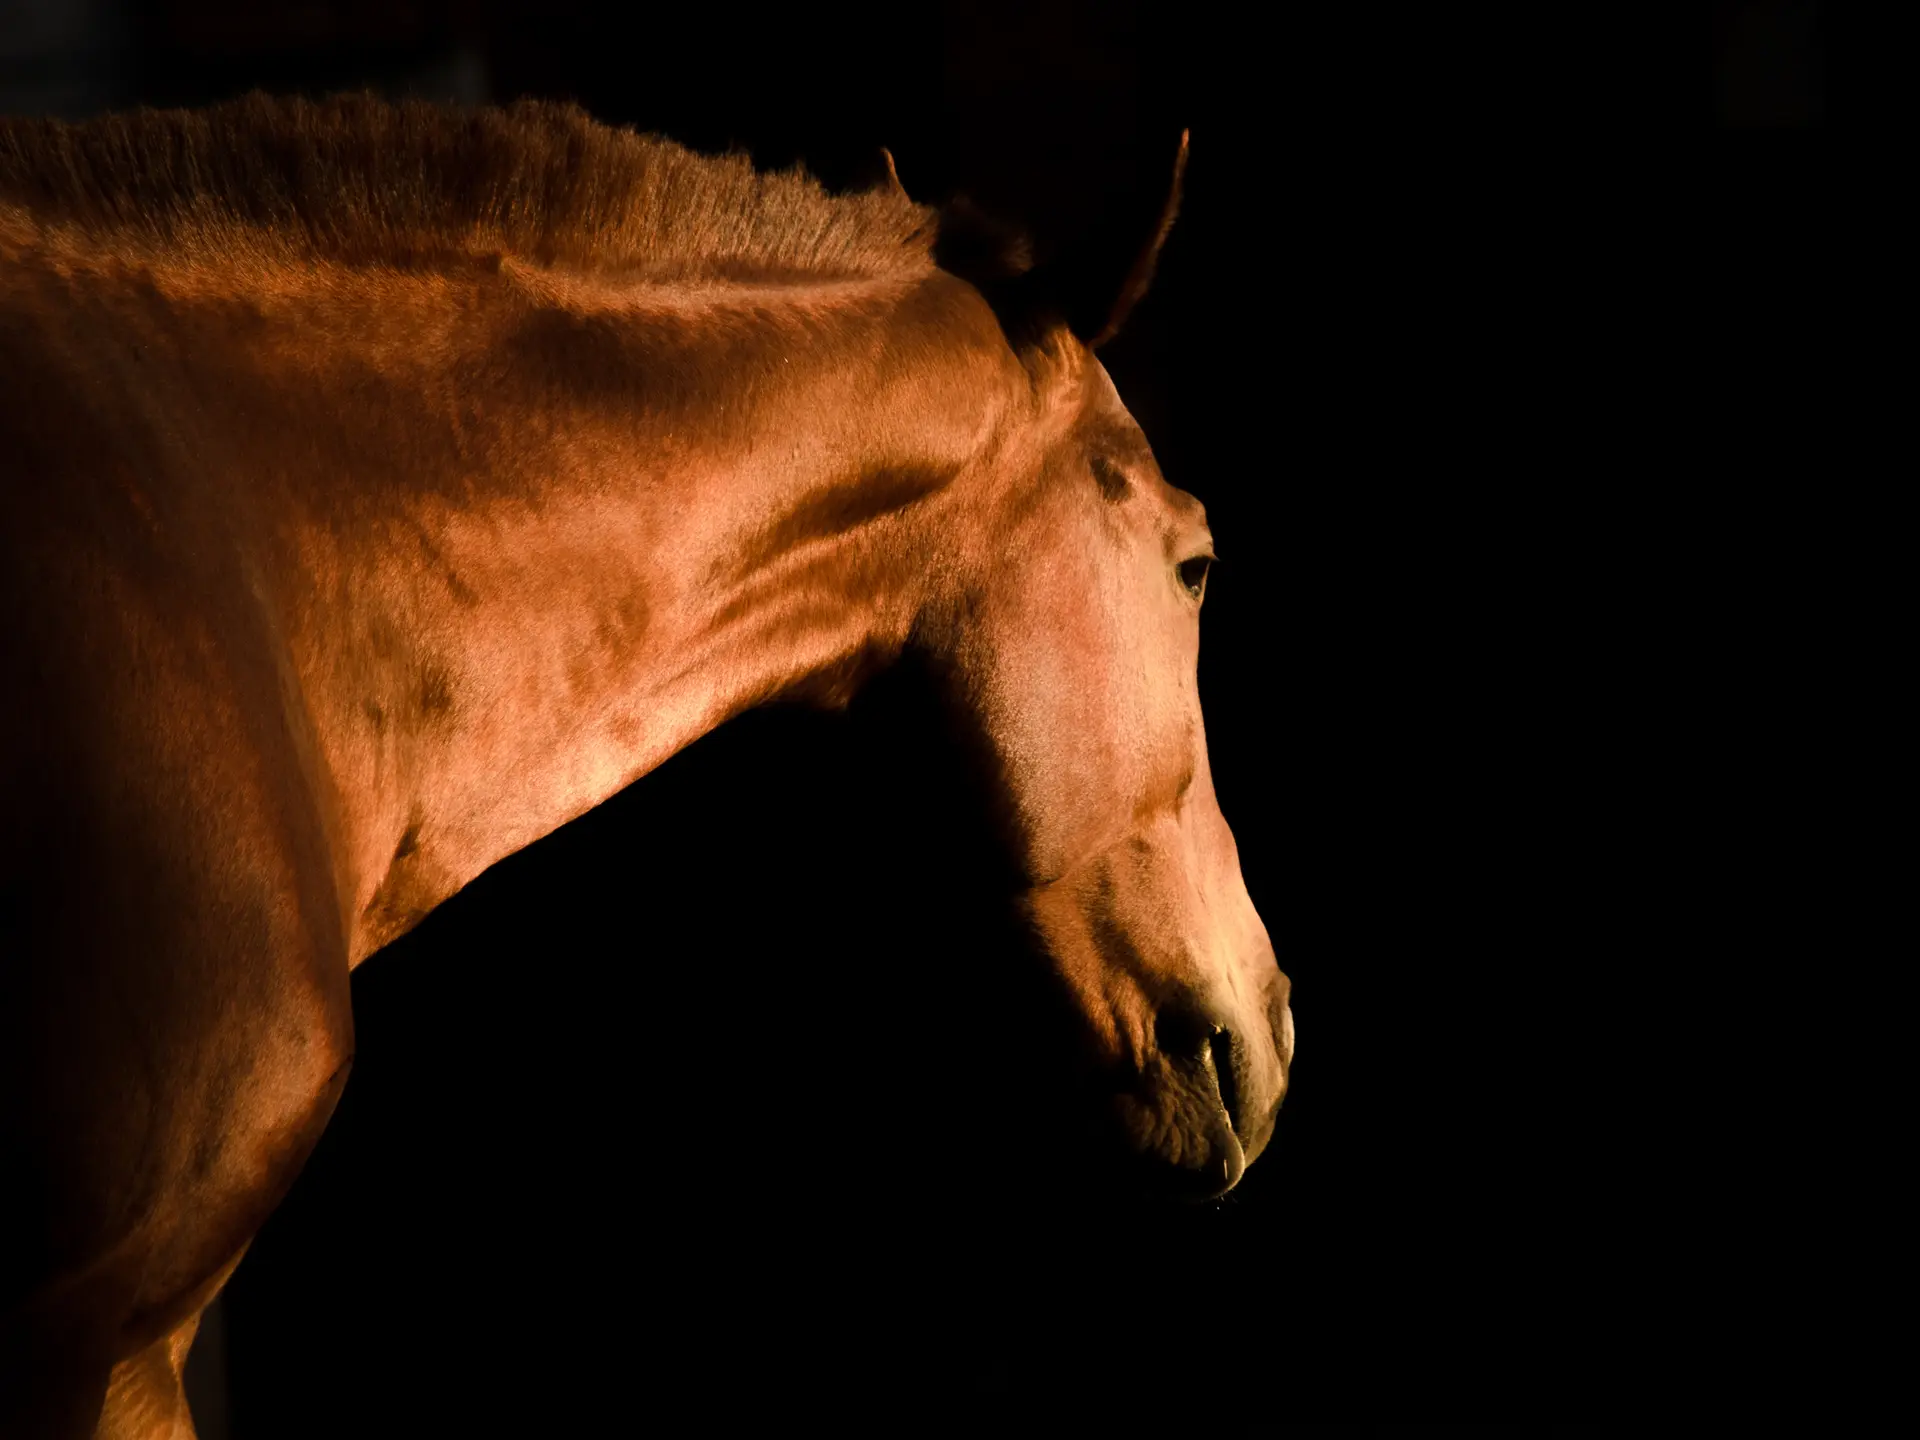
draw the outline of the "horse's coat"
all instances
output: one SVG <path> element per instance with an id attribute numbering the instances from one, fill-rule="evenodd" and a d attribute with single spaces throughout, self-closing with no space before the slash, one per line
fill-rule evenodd
<path id="1" fill-rule="evenodd" d="M 1229 1187 L 1269 1138 L 1292 1050 L 1287 994 L 1213 796 L 1194 681 L 1208 539 L 1199 504 L 1168 485 L 1092 352 L 1144 287 L 1158 237 L 1097 315 L 1033 275 L 983 291 L 942 266 L 938 219 L 892 186 L 846 199 L 542 107 L 469 114 L 350 100 L 318 106 L 253 99 L 207 113 L 0 127 L 0 955 L 0 1167 L 13 1193 L 0 1263 L 0 1413 L 60 1435 L 190 1434 L 177 1379 L 199 1313 L 304 1162 L 344 1083 L 352 1051 L 348 972 L 495 861 L 593 806 L 736 712 L 781 696 L 836 703 L 908 650 L 931 660 L 994 763 L 1026 913 L 1082 1014 L 1089 1069 L 1106 1078 L 1111 1139 L 1140 1182 L 1203 1196 Z"/>

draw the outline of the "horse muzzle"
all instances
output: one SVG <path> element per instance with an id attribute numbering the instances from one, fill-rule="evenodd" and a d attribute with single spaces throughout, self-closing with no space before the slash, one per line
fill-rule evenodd
<path id="1" fill-rule="evenodd" d="M 1283 995 L 1252 1026 L 1238 1027 L 1228 1015 L 1195 1008 L 1164 1009 L 1155 1020 L 1156 1061 L 1143 1069 L 1138 1082 L 1116 1095 L 1116 1114 L 1133 1156 L 1134 1186 L 1150 1197 L 1195 1201 L 1212 1200 L 1232 1189 L 1269 1142 L 1286 1087 L 1293 1035 L 1290 1009 Z"/>

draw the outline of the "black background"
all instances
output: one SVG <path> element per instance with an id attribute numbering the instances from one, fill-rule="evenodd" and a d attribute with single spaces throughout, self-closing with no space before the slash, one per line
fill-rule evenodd
<path id="1" fill-rule="evenodd" d="M 1291 6 L 1269 22 L 1203 6 L 1039 3 L 741 11 L 517 4 L 252 6 L 183 2 L 78 25 L 36 7 L 3 60 L 14 110 L 200 102 L 252 88 L 576 98 L 598 116 L 862 186 L 888 145 L 911 194 L 936 203 L 959 191 L 1031 228 L 1043 254 L 1151 205 L 1183 126 L 1194 136 L 1186 202 L 1151 295 L 1103 357 L 1174 481 L 1206 501 L 1223 559 L 1209 593 L 1200 676 L 1216 779 L 1252 891 L 1294 983 L 1300 1061 L 1275 1144 L 1226 1203 L 1118 1218 L 1066 1213 L 992 1142 L 1031 1038 L 995 1002 L 1019 977 L 987 894 L 994 872 L 959 762 L 906 675 L 842 718 L 768 711 L 722 729 L 583 820 L 499 866 L 356 975 L 357 1063 L 345 1100 L 306 1175 L 237 1274 L 193 1362 L 203 1434 L 594 1433 L 687 1402 L 718 1418 L 804 1405 L 1014 1406 L 1033 1397 L 1174 1400 L 1198 1423 L 1240 1408 L 1283 1419 L 1560 1420 L 1631 1413 L 1701 1368 L 1719 1220 L 1690 1191 L 1720 1092 L 1680 1085 L 1666 1063 L 1677 987 L 1747 969 L 1798 923 L 1759 865 L 1794 798 L 1751 781 L 1780 735 L 1799 592 L 1769 540 L 1799 512 L 1787 475 L 1821 423 L 1802 330 L 1825 273 L 1817 6 L 1720 5 L 1709 37 L 1603 35 L 1578 6 L 1548 26 L 1434 17 L 1463 7 Z"/>

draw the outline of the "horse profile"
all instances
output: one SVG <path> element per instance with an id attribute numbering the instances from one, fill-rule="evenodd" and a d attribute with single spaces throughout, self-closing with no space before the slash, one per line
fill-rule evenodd
<path id="1" fill-rule="evenodd" d="M 1173 206 L 1129 266 L 1038 267 L 964 243 L 960 223 L 910 201 L 896 183 L 848 197 L 538 105 L 475 113 L 344 98 L 320 105 L 253 98 L 204 112 L 0 124 L 0 1167 L 0 1432 L 60 1436 L 190 1436 L 180 1377 L 199 1317 L 307 1159 L 345 1084 L 353 1052 L 349 973 L 492 864 L 589 809 L 737 713 L 779 699 L 838 706 L 907 657 L 939 677 L 942 704 L 987 754 L 1022 913 L 1071 1010 L 1115 1184 L 1197 1199 L 1228 1191 L 1269 1141 L 1293 1054 L 1289 995 L 1212 788 L 1197 690 L 1198 624 L 1212 542 L 1200 504 L 1168 483 L 1094 353 L 1145 288 Z"/>

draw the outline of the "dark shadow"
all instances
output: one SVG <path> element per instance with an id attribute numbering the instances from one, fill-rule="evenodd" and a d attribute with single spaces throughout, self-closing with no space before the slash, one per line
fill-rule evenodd
<path id="1" fill-rule="evenodd" d="M 1220 1292 L 1223 1256 L 1200 1253 L 1241 1211 L 1096 1213 L 1097 1190 L 1065 1150 L 1070 1023 L 1007 901 L 1012 886 L 979 755 L 943 725 L 934 677 L 908 663 L 871 688 L 845 716 L 775 708 L 738 719 L 597 810 L 496 867 L 356 974 L 357 1062 L 345 1101 L 294 1194 L 268 1224 L 229 1290 L 237 1436 L 348 1434 L 359 1417 L 417 1404 L 458 1433 L 518 1412 L 564 1427 L 601 1420 L 634 1389 L 683 1397 L 743 1374 L 840 1398 L 1037 1383 L 1099 1310 L 1097 1276 L 1138 1266 L 1133 1303 L 1169 1289 Z"/>

